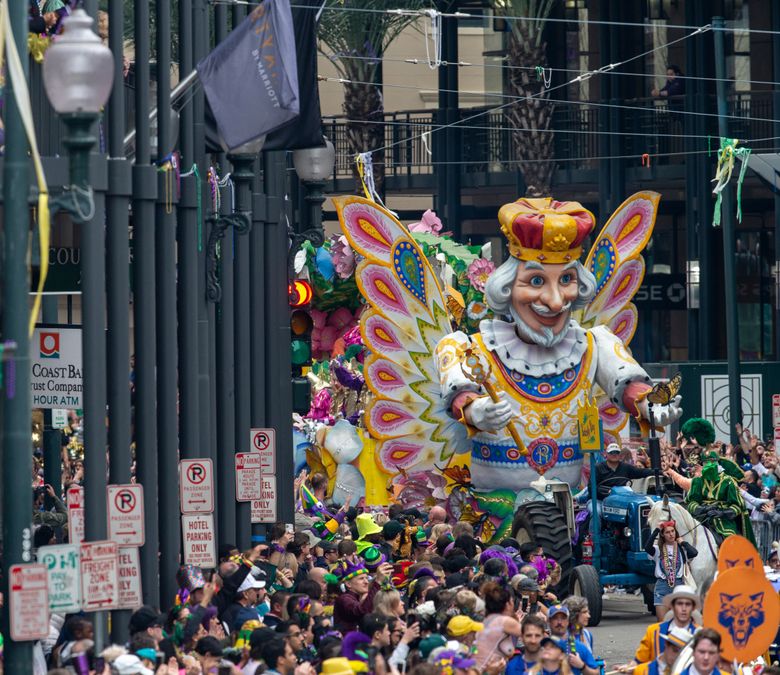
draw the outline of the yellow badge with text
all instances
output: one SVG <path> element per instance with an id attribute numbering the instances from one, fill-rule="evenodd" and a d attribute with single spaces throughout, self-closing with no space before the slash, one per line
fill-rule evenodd
<path id="1" fill-rule="evenodd" d="M 594 452 L 601 451 L 603 444 L 602 434 L 598 408 L 592 399 L 586 398 L 584 401 L 578 401 L 578 420 L 580 449 L 584 452 Z"/>

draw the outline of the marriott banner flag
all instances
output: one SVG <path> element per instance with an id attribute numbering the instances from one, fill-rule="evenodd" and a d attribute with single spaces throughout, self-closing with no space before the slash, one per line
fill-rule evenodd
<path id="1" fill-rule="evenodd" d="M 289 0 L 265 0 L 205 58 L 196 67 L 216 121 L 218 129 L 228 148 L 233 149 L 271 132 L 298 116 L 299 112 L 299 97 L 295 39 Z"/>

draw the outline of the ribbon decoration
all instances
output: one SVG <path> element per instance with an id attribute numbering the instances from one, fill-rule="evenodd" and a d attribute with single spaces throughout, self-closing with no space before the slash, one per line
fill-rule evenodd
<path id="1" fill-rule="evenodd" d="M 28 87 L 14 39 L 8 11 L 8 1 L 1 3 L 0 12 L 0 64 L 4 52 L 7 51 L 7 67 L 13 86 L 13 92 L 21 120 L 25 129 L 38 185 L 38 222 L 40 254 L 40 265 L 39 280 L 29 320 L 29 336 L 32 337 L 39 312 L 49 266 L 50 220 L 48 188 L 34 131 L 34 125 Z"/>
<path id="2" fill-rule="evenodd" d="M 385 205 L 376 189 L 374 178 L 372 158 L 372 151 L 357 154 L 355 158 L 357 169 L 366 198 L 380 205 L 397 218 L 398 214 L 391 210 Z"/>
<path id="3" fill-rule="evenodd" d="M 737 219 L 741 224 L 742 218 L 742 206 L 741 202 L 742 186 L 748 166 L 751 149 L 746 147 L 737 148 L 738 139 L 720 137 L 720 149 L 717 154 L 718 162 L 715 176 L 712 182 L 717 183 L 712 191 L 716 198 L 713 215 L 713 226 L 720 226 L 721 218 L 722 192 L 729 183 L 732 175 L 736 157 L 740 158 L 742 162 L 737 182 Z"/>

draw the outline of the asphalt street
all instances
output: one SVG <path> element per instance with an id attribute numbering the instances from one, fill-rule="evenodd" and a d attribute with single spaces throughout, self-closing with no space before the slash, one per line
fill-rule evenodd
<path id="1" fill-rule="evenodd" d="M 617 665 L 628 662 L 633 656 L 637 647 L 649 624 L 655 621 L 654 616 L 648 613 L 641 596 L 609 594 L 604 596 L 603 615 L 599 626 L 590 628 L 594 636 L 594 653 L 605 660 L 607 670 L 613 670 Z"/>

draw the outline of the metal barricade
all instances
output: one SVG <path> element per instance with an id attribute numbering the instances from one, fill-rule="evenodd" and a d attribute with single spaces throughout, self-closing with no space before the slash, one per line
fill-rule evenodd
<path id="1" fill-rule="evenodd" d="M 780 524 L 774 524 L 766 520 L 757 521 L 752 519 L 751 523 L 756 541 L 757 548 L 761 556 L 762 560 L 766 561 L 771 550 L 771 544 L 775 541 L 780 541 Z"/>

